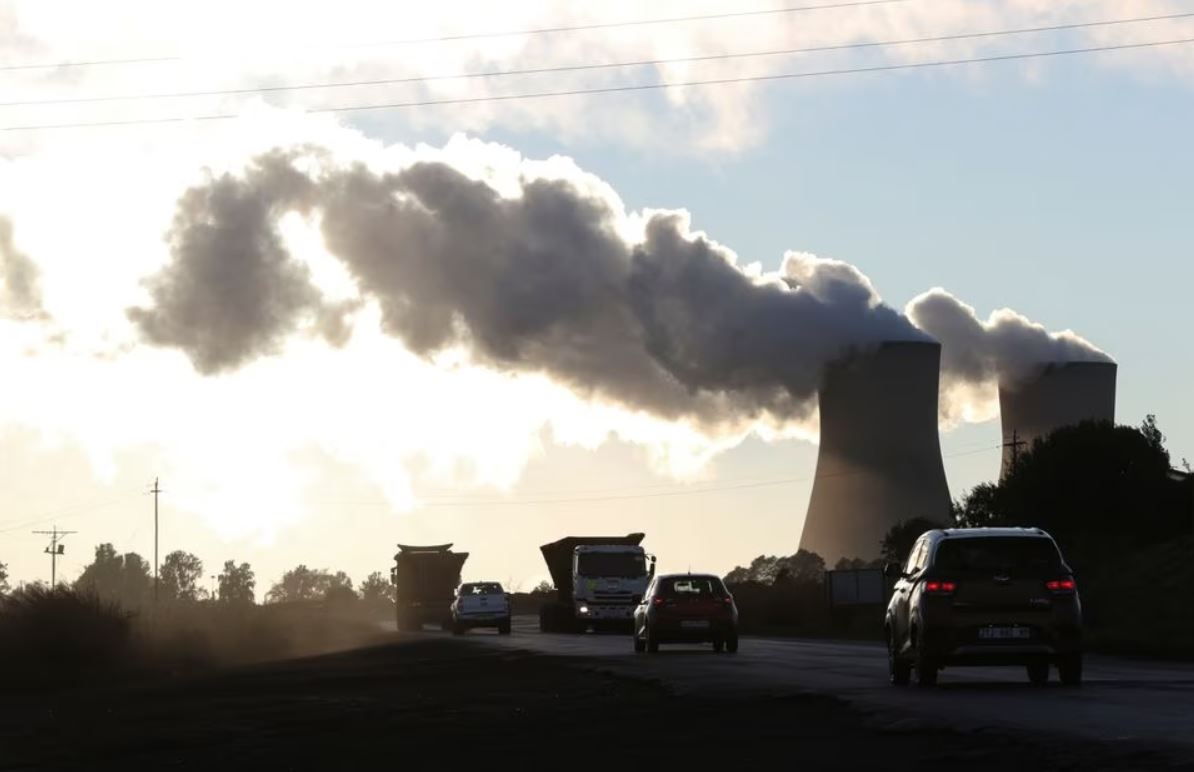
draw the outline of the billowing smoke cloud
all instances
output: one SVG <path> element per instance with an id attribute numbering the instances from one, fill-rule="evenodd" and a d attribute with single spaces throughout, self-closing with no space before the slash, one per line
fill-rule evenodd
<path id="1" fill-rule="evenodd" d="M 0 215 L 0 316 L 21 319 L 44 319 L 46 315 L 43 308 L 39 285 L 39 272 L 37 267 L 29 257 L 17 249 L 14 240 L 12 223 L 6 218 Z"/>
<path id="2" fill-rule="evenodd" d="M 1079 361 L 1112 361 L 1108 355 L 1072 331 L 1051 332 L 1011 309 L 997 309 L 984 322 L 971 307 L 941 288 L 934 288 L 911 300 L 904 311 L 916 325 L 942 343 L 943 410 L 948 415 L 966 412 L 967 403 L 974 402 L 982 391 L 993 401 L 995 384 L 1013 384 L 1032 377 L 1047 363 Z"/>
<path id="3" fill-rule="evenodd" d="M 601 181 L 574 170 L 549 176 L 515 168 L 513 191 L 470 177 L 450 162 L 422 158 L 396 171 L 378 172 L 362 164 L 333 165 L 319 151 L 305 150 L 260 157 L 239 176 L 223 176 L 187 192 L 180 201 L 170 239 L 173 260 L 149 282 L 153 305 L 128 312 L 148 341 L 181 348 L 202 373 L 229 370 L 276 350 L 288 335 L 308 329 L 349 335 L 351 321 L 344 309 L 332 309 L 279 236 L 278 219 L 292 211 L 320 222 L 326 249 L 340 261 L 356 283 L 360 302 L 377 302 L 385 330 L 422 356 L 463 347 L 475 361 L 506 370 L 544 373 L 575 391 L 668 418 L 689 417 L 711 424 L 766 415 L 780 420 L 808 413 L 823 364 L 853 348 L 884 340 L 925 338 L 907 319 L 881 303 L 863 276 L 844 264 L 791 254 L 778 275 L 741 268 L 733 252 L 690 229 L 687 214 L 671 210 L 631 215 Z"/>

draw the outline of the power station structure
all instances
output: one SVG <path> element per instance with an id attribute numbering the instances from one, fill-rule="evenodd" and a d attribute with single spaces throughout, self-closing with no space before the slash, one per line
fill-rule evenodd
<path id="1" fill-rule="evenodd" d="M 820 446 L 812 492 L 799 547 L 819 554 L 831 567 L 840 557 L 874 559 L 880 555 L 882 538 L 893 525 L 918 517 L 946 524 L 950 522 L 951 502 L 941 454 L 938 429 L 938 400 L 941 345 L 934 341 L 887 341 L 830 365 L 826 370 L 820 391 Z"/>
<path id="2" fill-rule="evenodd" d="M 1059 428 L 1089 420 L 1113 422 L 1115 417 L 1115 401 L 1117 366 L 1113 361 L 1073 361 L 1065 362 L 1041 363 L 1030 378 L 1000 383 L 999 396 L 1003 442 L 1001 477 L 1007 477 L 1021 454 L 1031 449 L 1033 442 Z"/>

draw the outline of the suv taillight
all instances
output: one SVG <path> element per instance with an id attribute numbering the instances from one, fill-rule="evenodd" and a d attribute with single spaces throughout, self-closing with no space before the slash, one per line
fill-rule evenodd
<path id="1" fill-rule="evenodd" d="M 1045 581 L 1046 588 L 1051 592 L 1058 594 L 1069 594 L 1075 592 L 1076 588 L 1076 584 L 1074 579 L 1070 577 Z"/>
<path id="2" fill-rule="evenodd" d="M 955 582 L 946 580 L 931 580 L 924 583 L 924 591 L 929 594 L 942 595 L 946 595 L 951 594 L 955 591 L 957 586 Z"/>

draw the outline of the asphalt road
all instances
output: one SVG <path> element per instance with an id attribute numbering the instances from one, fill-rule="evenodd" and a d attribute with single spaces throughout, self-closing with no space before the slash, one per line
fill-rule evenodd
<path id="1" fill-rule="evenodd" d="M 1095 656 L 1086 658 L 1083 687 L 1075 689 L 1057 685 L 1055 670 L 1048 688 L 1031 687 L 1022 667 L 945 669 L 937 689 L 897 688 L 887 684 L 886 656 L 881 645 L 855 642 L 745 637 L 738 654 L 714 654 L 708 646 L 666 645 L 655 655 L 634 653 L 629 636 L 540 634 L 534 620 L 519 618 L 512 636 L 498 636 L 487 631 L 472 631 L 467 636 L 484 645 L 504 646 L 561 656 L 594 659 L 599 668 L 617 675 L 658 680 L 677 693 L 745 693 L 771 697 L 802 692 L 834 696 L 870 714 L 874 721 L 896 728 L 1005 729 L 1050 734 L 1060 733 L 1110 742 L 1141 743 L 1174 749 L 1180 756 L 1194 758 L 1194 664 L 1168 663 Z"/>

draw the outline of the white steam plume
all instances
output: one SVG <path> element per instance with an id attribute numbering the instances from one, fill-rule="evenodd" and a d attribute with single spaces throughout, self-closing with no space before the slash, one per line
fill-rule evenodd
<path id="1" fill-rule="evenodd" d="M 948 421 L 964 420 L 973 421 L 993 417 L 997 402 L 997 385 L 1014 384 L 1030 378 L 1048 363 L 1084 361 L 1112 361 L 1111 357 L 1072 331 L 1049 332 L 1045 327 L 1008 308 L 997 309 L 983 322 L 973 308 L 938 286 L 922 294 L 908 302 L 905 312 L 915 325 L 942 343 L 942 415 Z"/>
<path id="2" fill-rule="evenodd" d="M 171 261 L 147 282 L 152 303 L 128 311 L 147 341 L 184 350 L 200 373 L 229 371 L 275 351 L 294 333 L 317 333 L 342 342 L 351 332 L 351 312 L 360 304 L 377 303 L 385 330 L 421 356 L 464 348 L 472 360 L 501 370 L 544 374 L 580 394 L 668 419 L 688 419 L 712 429 L 764 417 L 780 422 L 808 416 L 824 364 L 853 348 L 888 340 L 926 339 L 905 317 L 881 303 L 864 276 L 847 264 L 790 253 L 778 275 L 742 269 L 731 251 L 690 228 L 687 214 L 678 210 L 629 213 L 610 187 L 559 158 L 538 165 L 515 158 L 511 167 L 476 176 L 431 152 L 417 153 L 392 170 L 335 161 L 328 150 L 304 146 L 259 155 L 241 174 L 224 174 L 188 191 L 179 202 L 170 238 Z M 348 271 L 359 295 L 336 303 L 325 298 L 304 264 L 294 259 L 278 231 L 280 221 L 294 212 L 319 224 L 326 248 Z"/>

